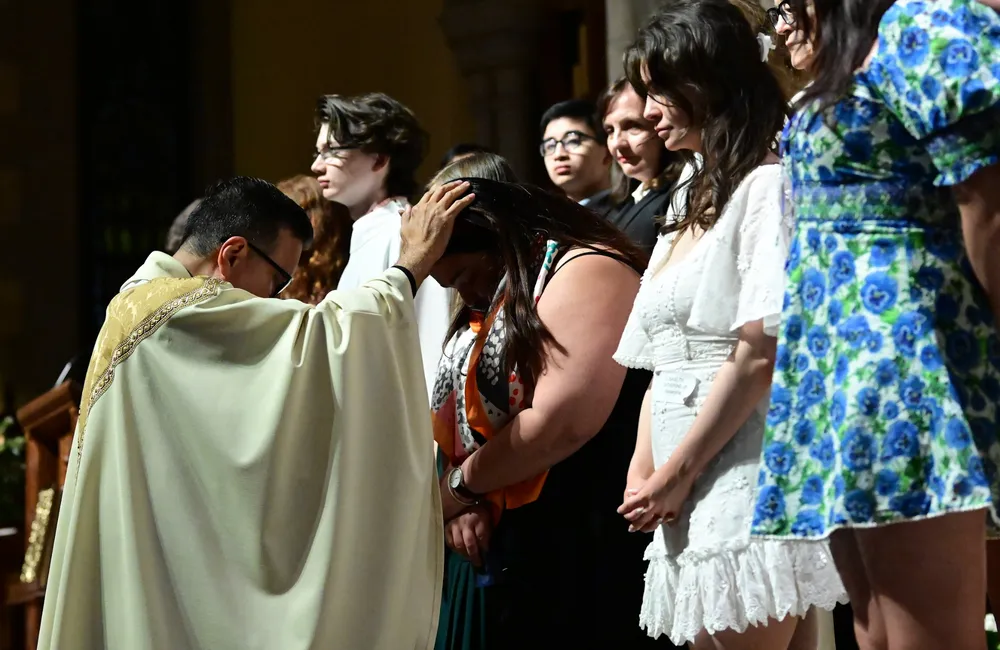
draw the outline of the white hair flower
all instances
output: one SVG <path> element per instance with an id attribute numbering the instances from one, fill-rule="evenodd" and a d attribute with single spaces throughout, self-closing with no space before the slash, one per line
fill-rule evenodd
<path id="1" fill-rule="evenodd" d="M 762 33 L 757 33 L 757 40 L 759 44 L 761 53 L 761 60 L 766 63 L 768 61 L 769 53 L 777 48 L 775 44 L 769 35 Z"/>

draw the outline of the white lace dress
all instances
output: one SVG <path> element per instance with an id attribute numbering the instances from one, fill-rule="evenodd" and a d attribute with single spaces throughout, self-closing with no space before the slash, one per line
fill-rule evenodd
<path id="1" fill-rule="evenodd" d="M 737 188 L 717 223 L 676 263 L 664 268 L 674 236 L 660 236 L 615 357 L 624 366 L 653 370 L 651 446 L 656 467 L 664 464 L 686 434 L 710 391 L 715 374 L 733 351 L 741 325 L 762 319 L 768 333 L 776 333 L 783 300 L 784 264 L 792 227 L 782 216 L 782 177 L 779 165 L 764 165 L 753 171 Z M 692 641 L 702 631 L 745 630 L 748 626 L 791 615 L 804 615 L 812 605 L 829 610 L 847 598 L 826 543 L 750 541 L 753 505 L 768 399 L 764 396 L 754 413 L 697 480 L 685 507 L 672 526 L 660 525 L 645 554 L 649 564 L 639 624 L 653 637 L 665 634 L 677 645 Z M 673 218 L 685 197 L 675 196 Z"/>

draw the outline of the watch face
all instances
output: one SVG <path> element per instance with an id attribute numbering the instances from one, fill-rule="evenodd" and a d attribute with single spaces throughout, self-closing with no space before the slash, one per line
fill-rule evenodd
<path id="1" fill-rule="evenodd" d="M 451 471 L 449 477 L 448 482 L 452 489 L 457 489 L 462 486 L 463 477 L 460 468 L 456 468 Z"/>

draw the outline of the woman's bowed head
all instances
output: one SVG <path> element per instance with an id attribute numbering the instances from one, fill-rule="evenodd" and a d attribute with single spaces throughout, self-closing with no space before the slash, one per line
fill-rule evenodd
<path id="1" fill-rule="evenodd" d="M 430 275 L 435 262 L 440 259 L 453 232 L 456 216 L 475 200 L 475 194 L 468 193 L 469 184 L 460 180 L 437 187 L 426 193 L 417 204 L 400 211 L 401 219 L 401 243 L 400 264 L 411 271 L 419 284 Z M 410 242 L 431 242 L 435 250 L 410 252 Z"/>
<path id="2" fill-rule="evenodd" d="M 646 261 L 645 254 L 630 242 L 627 237 L 602 218 L 568 199 L 528 184 L 502 182 L 480 178 L 464 178 L 443 186 L 431 189 L 413 209 L 414 213 L 426 209 L 443 210 L 456 215 L 450 239 L 440 259 L 429 272 L 441 286 L 454 288 L 467 306 L 489 314 L 501 303 L 514 306 L 503 311 L 505 325 L 511 334 L 507 356 L 508 370 L 517 367 L 529 378 L 538 377 L 544 368 L 543 348 L 549 344 L 561 348 L 538 317 L 532 297 L 534 286 L 533 278 L 541 262 L 547 240 L 554 240 L 567 249 L 599 247 L 614 251 L 637 268 L 644 268 Z M 447 338 L 456 332 L 457 322 Z"/>

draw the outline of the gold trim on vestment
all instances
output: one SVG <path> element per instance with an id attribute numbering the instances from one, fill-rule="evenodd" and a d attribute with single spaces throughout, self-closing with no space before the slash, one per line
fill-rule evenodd
<path id="1" fill-rule="evenodd" d="M 77 471 L 82 457 L 86 426 L 89 414 L 96 402 L 112 384 L 117 366 L 132 354 L 140 342 L 152 334 L 170 317 L 183 308 L 217 295 L 223 282 L 217 279 L 200 277 L 187 279 L 164 278 L 152 280 L 120 294 L 109 305 L 106 319 L 93 354 L 82 394 L 83 398 L 78 424 L 77 449 Z"/>
<path id="2" fill-rule="evenodd" d="M 48 562 L 42 563 L 43 555 L 49 542 L 49 525 L 52 518 L 56 496 L 54 487 L 39 491 L 34 517 L 31 526 L 28 545 L 24 559 L 20 579 L 21 583 L 30 583 L 38 581 L 44 587 L 44 579 L 39 580 L 38 568 L 40 564 L 44 567 L 48 567 Z"/>

